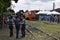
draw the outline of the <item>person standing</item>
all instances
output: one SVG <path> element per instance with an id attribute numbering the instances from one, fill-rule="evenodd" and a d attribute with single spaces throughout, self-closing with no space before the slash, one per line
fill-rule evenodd
<path id="1" fill-rule="evenodd" d="M 13 35 L 13 16 L 11 14 L 8 19 L 7 20 L 7 21 L 9 25 L 10 33 L 10 37 L 14 36 Z"/>
<path id="2" fill-rule="evenodd" d="M 20 22 L 22 26 L 21 29 L 22 38 L 26 36 L 25 35 L 26 23 L 25 16 L 23 14 L 21 17 L 21 22 Z"/>
<path id="3" fill-rule="evenodd" d="M 16 38 L 18 39 L 19 32 L 20 28 L 20 18 L 17 16 L 16 15 L 14 22 L 15 22 L 16 32 Z"/>

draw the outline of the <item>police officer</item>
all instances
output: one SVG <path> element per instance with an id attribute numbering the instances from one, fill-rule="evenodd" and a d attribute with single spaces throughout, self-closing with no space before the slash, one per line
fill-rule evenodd
<path id="1" fill-rule="evenodd" d="M 20 18 L 17 16 L 16 15 L 14 22 L 15 22 L 16 32 L 16 37 L 18 40 L 18 36 L 20 28 Z"/>
<path id="2" fill-rule="evenodd" d="M 22 38 L 25 37 L 25 33 L 26 25 L 25 16 L 23 14 L 21 17 L 21 22 L 20 22 L 22 26 L 21 29 Z"/>
<path id="3" fill-rule="evenodd" d="M 7 18 L 9 25 L 10 33 L 10 37 L 14 36 L 13 35 L 13 16 L 11 14 L 8 19 Z"/>

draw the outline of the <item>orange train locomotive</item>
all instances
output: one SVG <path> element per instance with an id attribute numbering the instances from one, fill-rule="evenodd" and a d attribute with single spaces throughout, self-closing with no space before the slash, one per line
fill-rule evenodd
<path id="1" fill-rule="evenodd" d="M 32 11 L 28 11 L 30 12 L 26 12 L 25 15 L 26 19 L 32 20 L 36 20 L 37 18 L 36 12 Z"/>

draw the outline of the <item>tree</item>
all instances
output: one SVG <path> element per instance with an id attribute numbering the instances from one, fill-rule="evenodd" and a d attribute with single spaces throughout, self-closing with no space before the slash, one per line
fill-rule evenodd
<path id="1" fill-rule="evenodd" d="M 11 9 L 9 9 L 5 15 L 7 16 L 11 14 L 15 14 L 15 12 Z"/>
<path id="2" fill-rule="evenodd" d="M 21 11 L 17 12 L 17 15 L 23 15 L 24 14 L 24 10 L 19 10 Z"/>
<path id="3" fill-rule="evenodd" d="M 7 8 L 10 7 L 11 3 L 11 0 L 0 0 L 0 16 L 2 13 L 3 12 L 7 11 Z M 17 3 L 18 0 L 13 0 Z"/>
<path id="4" fill-rule="evenodd" d="M 3 13 L 6 12 L 8 7 L 10 7 L 11 3 L 11 0 L 0 0 L 0 15 L 2 15 L 1 17 L 3 20 L 4 16 L 3 18 Z M 2 20 L 1 22 L 0 20 L 1 24 L 2 25 L 4 25 L 4 21 Z M 17 3 L 18 0 L 13 0 Z M 2 26 L 1 26 L 1 27 L 2 27 Z"/>

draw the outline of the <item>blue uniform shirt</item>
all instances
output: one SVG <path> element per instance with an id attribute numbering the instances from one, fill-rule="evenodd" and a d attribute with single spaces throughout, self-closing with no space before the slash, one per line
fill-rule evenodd
<path id="1" fill-rule="evenodd" d="M 14 21 L 16 26 L 20 26 L 20 19 L 19 18 L 15 18 Z"/>
<path id="2" fill-rule="evenodd" d="M 8 20 L 10 26 L 13 26 L 13 20 L 10 16 Z"/>

